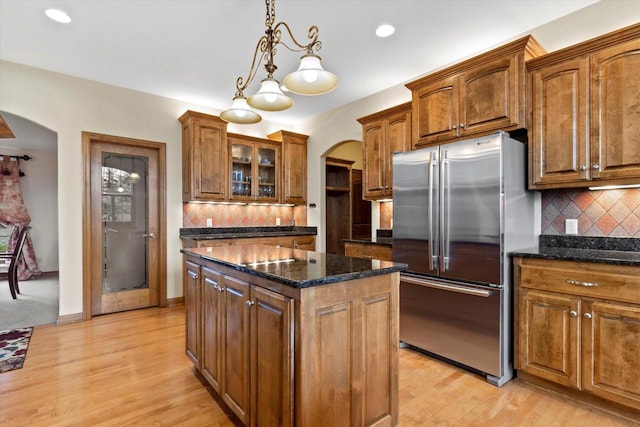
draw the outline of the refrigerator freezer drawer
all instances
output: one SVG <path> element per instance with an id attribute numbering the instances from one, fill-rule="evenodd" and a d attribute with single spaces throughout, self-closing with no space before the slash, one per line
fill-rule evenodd
<path id="1" fill-rule="evenodd" d="M 460 283 L 407 276 L 402 276 L 400 284 L 400 341 L 419 348 L 496 377 L 501 377 L 503 373 L 501 361 L 501 333 L 502 289 L 470 285 Z"/>

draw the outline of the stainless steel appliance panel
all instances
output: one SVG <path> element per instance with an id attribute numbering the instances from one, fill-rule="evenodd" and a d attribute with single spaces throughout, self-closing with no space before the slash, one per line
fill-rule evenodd
<path id="1" fill-rule="evenodd" d="M 441 148 L 440 210 L 441 222 L 441 267 L 439 272 L 441 277 L 499 285 L 500 281 L 501 255 L 500 239 L 501 235 L 501 135 L 491 136 L 444 145 Z"/>
<path id="2" fill-rule="evenodd" d="M 438 355 L 499 378 L 503 376 L 501 353 L 495 349 L 500 348 L 501 331 L 502 295 L 503 289 L 497 288 L 402 275 L 400 285 L 400 341 Z"/>
<path id="3" fill-rule="evenodd" d="M 437 195 L 439 178 L 438 161 L 438 147 L 430 149 L 424 149 L 408 152 L 395 154 L 393 165 L 394 186 L 393 211 L 394 219 L 393 242 L 393 262 L 408 263 L 410 271 L 429 274 L 437 274 L 438 270 L 438 199 Z"/>

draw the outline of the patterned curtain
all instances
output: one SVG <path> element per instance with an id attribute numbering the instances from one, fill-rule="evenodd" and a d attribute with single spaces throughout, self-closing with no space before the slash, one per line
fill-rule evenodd
<path id="1" fill-rule="evenodd" d="M 20 183 L 19 166 L 17 161 L 11 161 L 10 158 L 5 156 L 0 163 L 0 223 L 4 226 L 26 226 L 30 224 L 31 220 L 24 204 Z M 35 253 L 31 239 L 29 235 L 27 236 L 23 250 L 23 255 L 18 265 L 18 280 L 27 280 L 41 273 L 38 267 Z M 17 233 L 13 233 L 9 242 L 8 249 L 11 252 L 17 243 Z"/>

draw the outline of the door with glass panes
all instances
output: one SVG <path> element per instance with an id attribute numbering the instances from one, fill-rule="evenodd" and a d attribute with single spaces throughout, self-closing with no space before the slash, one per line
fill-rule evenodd
<path id="1" fill-rule="evenodd" d="M 160 259 L 160 246 L 158 236 L 160 232 L 159 185 L 159 153 L 155 148 L 126 145 L 92 140 L 90 146 L 90 196 L 91 249 L 90 270 L 91 314 L 96 315 L 159 305 Z"/>

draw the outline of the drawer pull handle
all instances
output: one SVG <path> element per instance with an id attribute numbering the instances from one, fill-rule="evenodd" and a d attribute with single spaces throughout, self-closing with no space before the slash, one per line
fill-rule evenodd
<path id="1" fill-rule="evenodd" d="M 594 283 L 588 282 L 584 282 L 568 279 L 567 278 L 566 283 L 573 285 L 585 287 L 597 287 L 598 285 L 597 283 L 593 282 Z"/>
<path id="2" fill-rule="evenodd" d="M 569 312 L 569 315 L 572 317 L 577 317 L 578 313 L 577 315 L 577 312 L 572 310 L 572 311 Z"/>

